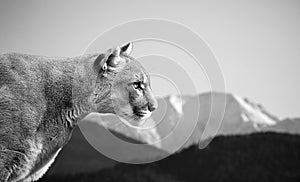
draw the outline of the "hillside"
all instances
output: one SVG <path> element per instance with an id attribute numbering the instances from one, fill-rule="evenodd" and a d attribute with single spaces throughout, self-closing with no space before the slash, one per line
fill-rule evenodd
<path id="1" fill-rule="evenodd" d="M 79 128 L 74 130 L 73 135 L 70 142 L 65 146 L 56 159 L 54 163 L 50 168 L 46 175 L 60 174 L 71 173 L 84 172 L 88 172 L 98 170 L 107 167 L 111 167 L 117 162 L 104 156 L 92 147 L 85 139 L 80 132 Z"/>
<path id="2" fill-rule="evenodd" d="M 141 161 L 150 158 L 155 158 L 167 155 L 177 150 L 179 145 L 183 148 L 202 142 L 202 147 L 205 147 L 211 137 L 217 132 L 217 135 L 241 135 L 266 131 L 273 131 L 283 133 L 300 134 L 300 119 L 287 119 L 280 121 L 277 117 L 270 113 L 261 105 L 247 99 L 243 99 L 233 94 L 215 93 L 204 93 L 197 96 L 185 96 L 181 97 L 175 96 L 169 96 L 158 100 L 159 106 L 158 110 L 154 112 L 152 117 L 147 121 L 150 125 L 159 122 L 157 126 L 148 130 L 131 128 L 125 125 L 115 116 L 110 115 L 102 116 L 95 114 L 90 115 L 80 126 L 85 136 L 83 136 L 78 128 L 74 132 L 70 142 L 64 148 L 51 168 L 47 175 L 97 171 L 98 170 L 115 165 L 115 161 L 103 155 L 93 148 L 106 149 L 106 153 L 116 156 L 116 155 L 128 161 Z M 222 108 L 216 107 L 212 115 L 210 115 L 210 110 L 212 103 L 218 106 L 222 104 L 224 96 L 226 96 L 226 106 L 222 122 L 218 121 L 216 116 L 223 114 Z M 139 146 L 144 148 L 131 148 L 123 144 L 127 142 L 132 143 L 148 143 L 154 146 Z M 200 102 L 199 110 L 195 109 Z M 93 143 L 93 147 L 87 142 Z M 125 151 L 119 155 L 120 151 Z M 195 118 L 198 119 L 193 123 Z M 88 142 L 84 137 L 88 138 Z M 153 144 L 156 140 L 157 143 Z"/>
<path id="3" fill-rule="evenodd" d="M 97 124 L 92 122 L 88 122 L 90 123 L 86 123 L 84 127 L 88 127 L 91 133 L 97 133 L 96 138 L 91 138 L 95 135 L 85 135 L 93 142 L 93 146 L 88 142 L 82 134 L 79 128 L 75 129 L 72 137 L 68 144 L 64 147 L 58 156 L 54 163 L 50 168 L 46 175 L 61 174 L 71 174 L 89 172 L 96 171 L 105 168 L 114 166 L 116 163 L 116 161 L 104 155 L 96 150 L 102 147 L 108 150 L 105 154 L 113 154 L 127 161 L 141 161 L 151 159 L 155 159 L 160 156 L 169 155 L 166 152 L 153 146 L 147 145 L 139 145 L 139 147 L 135 147 L 127 146 L 126 143 L 127 142 L 134 144 L 138 144 L 145 143 L 133 138 L 127 137 L 126 135 L 112 131 L 112 136 L 116 136 L 117 138 L 116 140 L 112 140 L 107 133 L 108 131 L 104 128 Z M 121 143 L 118 141 L 127 141 Z M 120 151 L 121 148 L 124 152 Z"/>
<path id="4" fill-rule="evenodd" d="M 200 149 L 194 145 L 180 152 L 160 161 L 149 164 L 139 165 L 119 164 L 112 168 L 102 170 L 97 172 L 82 174 L 57 176 L 47 176 L 40 180 L 40 182 L 81 181 L 95 182 L 99 180 L 108 182 L 119 181 L 125 182 L 152 181 L 184 181 L 188 182 L 199 181 L 213 182 L 218 181 L 270 181 L 274 182 L 289 181 L 300 181 L 300 136 L 288 134 L 270 133 L 255 133 L 255 134 L 236 136 L 219 136 L 213 139 L 209 146 L 204 149 Z"/>

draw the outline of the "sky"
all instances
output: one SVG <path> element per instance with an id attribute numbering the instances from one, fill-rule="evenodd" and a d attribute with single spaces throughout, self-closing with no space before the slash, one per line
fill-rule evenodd
<path id="1" fill-rule="evenodd" d="M 116 25 L 136 19 L 149 18 L 155 18 L 171 20 L 187 26 L 199 35 L 207 43 L 217 59 L 225 79 L 226 91 L 240 96 L 249 98 L 263 105 L 272 113 L 281 118 L 290 117 L 300 117 L 300 107 L 299 98 L 300 88 L 299 84 L 300 56 L 300 1 L 293 0 L 280 1 L 276 0 L 268 1 L 255 0 L 251 1 L 236 0 L 222 1 L 155 1 L 97 1 L 87 0 L 83 1 L 71 0 L 65 1 L 53 0 L 49 1 L 29 0 L 24 1 L 10 0 L 1 0 L 0 5 L 0 53 L 13 52 L 51 56 L 74 56 L 81 55 L 87 47 L 98 35 Z M 198 92 L 207 91 L 207 87 L 199 88 Z M 205 78 L 202 83 L 205 85 Z"/>

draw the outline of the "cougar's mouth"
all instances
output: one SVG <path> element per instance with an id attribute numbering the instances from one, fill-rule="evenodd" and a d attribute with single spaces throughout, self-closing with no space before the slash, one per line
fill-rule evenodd
<path id="1" fill-rule="evenodd" d="M 132 127 L 139 126 L 145 122 L 152 114 L 152 112 L 146 107 L 140 108 L 142 107 L 133 107 L 128 105 L 128 107 L 121 109 L 121 111 L 118 115 L 125 120 L 122 121 L 126 123 L 124 124 L 128 124 L 128 126 L 134 126 Z"/>
<path id="2" fill-rule="evenodd" d="M 152 113 L 148 108 L 148 106 L 143 106 L 141 107 L 133 107 L 132 110 L 135 117 L 136 115 L 137 119 L 138 120 L 144 120 L 148 118 L 152 115 Z"/>
<path id="3" fill-rule="evenodd" d="M 122 114 L 120 115 L 123 120 L 120 120 L 124 123 L 130 127 L 139 127 L 145 123 L 150 116 L 151 116 L 152 112 L 148 110 L 138 110 L 140 111 L 131 112 L 131 114 L 124 112 L 120 113 Z"/>
<path id="4" fill-rule="evenodd" d="M 135 115 L 136 115 L 142 120 L 149 118 L 152 114 L 152 112 L 147 109 L 143 109 L 145 110 L 140 110 L 135 113 Z"/>

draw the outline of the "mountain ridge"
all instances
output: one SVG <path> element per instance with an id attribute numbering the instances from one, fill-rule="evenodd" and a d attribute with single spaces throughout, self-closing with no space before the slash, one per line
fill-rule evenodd
<path id="1" fill-rule="evenodd" d="M 117 181 L 128 182 L 134 182 L 145 181 L 154 182 L 184 181 L 189 182 L 204 181 L 209 182 L 220 181 L 268 181 L 277 182 L 284 181 L 297 182 L 300 178 L 300 170 L 299 166 L 300 158 L 300 136 L 296 135 L 268 132 L 254 133 L 247 135 L 223 136 L 218 136 L 213 139 L 209 146 L 203 149 L 199 149 L 198 145 L 193 145 L 165 159 L 149 164 L 131 165 L 133 164 L 118 164 L 112 168 L 86 173 L 70 175 L 58 175 L 46 176 L 40 180 L 40 182 L 47 181 L 85 181 L 94 182 L 98 181 L 113 182 Z"/>
<path id="2" fill-rule="evenodd" d="M 109 147 L 114 151 L 118 150 L 118 146 L 110 139 L 104 140 L 107 136 L 102 133 L 109 133 L 107 130 L 112 131 L 110 134 L 117 138 L 126 142 L 138 144 L 151 144 L 154 155 L 146 154 L 142 155 L 134 152 L 127 157 L 128 161 L 133 160 L 137 160 L 137 157 L 159 157 L 161 152 L 165 155 L 180 151 L 192 145 L 207 142 L 201 147 L 205 148 L 215 136 L 224 135 L 245 135 L 260 132 L 267 132 L 271 131 L 283 133 L 300 134 L 300 118 L 292 119 L 288 118 L 281 120 L 269 112 L 261 105 L 254 102 L 249 99 L 239 97 L 240 101 L 237 101 L 237 96 L 233 94 L 213 92 L 196 95 L 179 96 L 173 95 L 158 99 L 159 106 L 158 109 L 149 120 L 150 125 L 153 124 L 154 128 L 148 129 L 143 128 L 139 130 L 131 128 L 125 125 L 117 116 L 92 114 L 81 123 L 88 123 L 80 127 L 85 136 L 83 136 L 78 128 L 75 132 L 69 143 L 58 157 L 58 162 L 55 162 L 53 166 L 50 170 L 49 174 L 64 173 L 72 173 L 78 171 L 84 171 L 80 163 L 85 160 L 87 172 L 109 167 L 114 166 L 117 162 L 102 155 L 91 146 L 84 137 L 92 137 L 95 142 L 102 143 L 111 143 L 111 145 L 102 147 Z M 218 121 L 214 115 L 210 116 L 210 108 L 215 109 L 213 113 L 223 117 L 223 121 Z M 219 102 L 224 102 L 224 95 L 226 98 L 226 102 L 219 105 L 225 104 L 225 111 L 223 114 L 223 107 L 218 107 Z M 261 122 L 265 117 L 274 122 Z M 241 104 L 241 100 L 250 106 L 247 107 Z M 183 134 L 189 134 L 184 139 Z M 212 107 L 212 104 L 217 105 L 217 107 Z M 89 160 L 85 159 L 89 155 Z M 68 169 L 68 165 L 73 166 Z M 85 129 L 84 130 L 84 126 L 89 126 Z M 104 161 L 102 163 L 95 161 Z M 196 105 L 200 103 L 200 107 Z M 81 153 L 73 151 L 81 151 Z"/>

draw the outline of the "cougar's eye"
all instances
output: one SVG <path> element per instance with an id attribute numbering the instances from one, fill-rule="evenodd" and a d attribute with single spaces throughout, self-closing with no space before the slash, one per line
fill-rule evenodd
<path id="1" fill-rule="evenodd" d="M 144 84 L 141 82 L 134 82 L 133 85 L 134 90 L 135 89 L 142 90 L 144 89 Z"/>

